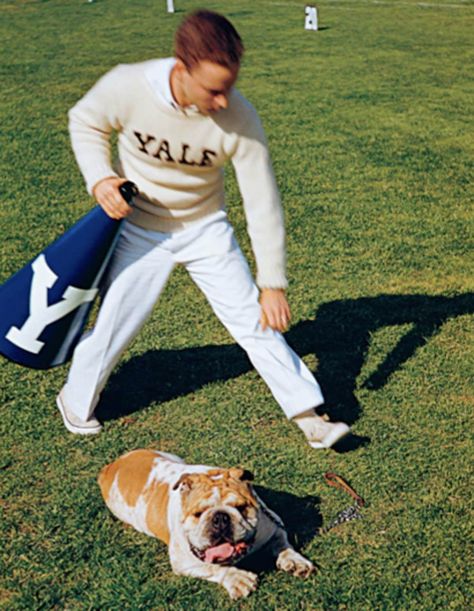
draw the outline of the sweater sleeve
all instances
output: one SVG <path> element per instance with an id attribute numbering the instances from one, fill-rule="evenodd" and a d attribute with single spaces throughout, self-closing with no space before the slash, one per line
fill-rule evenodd
<path id="1" fill-rule="evenodd" d="M 124 87 L 123 66 L 117 66 L 101 78 L 69 112 L 69 128 L 72 146 L 77 162 L 86 182 L 87 190 L 91 194 L 93 186 L 106 177 L 118 175 L 112 167 L 110 149 L 110 135 L 112 131 L 121 129 L 120 112 L 120 103 L 122 91 Z"/>
<path id="2" fill-rule="evenodd" d="M 259 118 L 255 110 L 249 105 L 246 123 L 239 130 L 236 147 L 232 155 L 232 160 L 243 201 L 248 231 L 257 266 L 257 285 L 261 288 L 287 288 L 286 267 L 285 234 L 283 213 L 280 196 L 273 171 L 266 138 Z"/>

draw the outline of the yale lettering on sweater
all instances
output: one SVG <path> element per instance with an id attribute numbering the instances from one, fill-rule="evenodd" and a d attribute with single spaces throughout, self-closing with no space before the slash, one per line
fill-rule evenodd
<path id="1" fill-rule="evenodd" d="M 197 156 L 191 149 L 191 145 L 181 142 L 178 154 L 172 154 L 169 141 L 165 139 L 158 140 L 155 136 L 134 131 L 134 134 L 138 141 L 138 150 L 161 161 L 190 166 L 205 167 L 213 167 L 213 157 L 217 157 L 217 152 L 202 147 Z"/>
<path id="2" fill-rule="evenodd" d="M 48 291 L 56 282 L 58 277 L 47 264 L 45 256 L 41 254 L 32 264 L 33 275 L 30 293 L 30 312 L 28 317 L 21 328 L 12 326 L 6 335 L 6 339 L 24 350 L 37 355 L 45 344 L 38 339 L 41 334 L 48 325 L 64 317 L 84 303 L 92 301 L 97 294 L 98 289 L 81 289 L 68 285 L 62 296 L 62 300 L 48 306 Z"/>

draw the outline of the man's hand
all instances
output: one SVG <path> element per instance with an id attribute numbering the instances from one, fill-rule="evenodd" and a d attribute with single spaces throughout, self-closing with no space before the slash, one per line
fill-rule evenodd
<path id="1" fill-rule="evenodd" d="M 274 289 L 266 288 L 261 291 L 260 297 L 261 311 L 260 325 L 264 331 L 268 326 L 273 329 L 282 332 L 286 330 L 290 321 L 291 317 L 290 309 L 283 289 Z"/>
<path id="2" fill-rule="evenodd" d="M 121 219 L 129 215 L 132 211 L 132 207 L 127 204 L 120 193 L 119 188 L 126 180 L 122 178 L 114 177 L 109 177 L 97 182 L 92 191 L 93 196 L 109 217 L 116 220 Z"/>

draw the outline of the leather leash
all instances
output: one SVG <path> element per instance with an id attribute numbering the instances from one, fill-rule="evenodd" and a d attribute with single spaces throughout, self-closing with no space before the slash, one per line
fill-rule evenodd
<path id="1" fill-rule="evenodd" d="M 342 489 L 355 500 L 355 504 L 343 510 L 326 526 L 320 529 L 319 534 L 323 534 L 340 524 L 356 519 L 363 518 L 359 510 L 361 508 L 365 505 L 365 500 L 360 496 L 356 492 L 343 477 L 331 472 L 324 473 L 324 478 L 327 484 L 338 489 Z"/>
<path id="2" fill-rule="evenodd" d="M 356 502 L 359 507 L 363 507 L 365 504 L 365 500 L 356 493 L 356 492 L 348 483 L 343 477 L 336 474 L 332 472 L 328 472 L 323 475 L 327 484 L 336 488 L 342 489 L 350 495 Z"/>

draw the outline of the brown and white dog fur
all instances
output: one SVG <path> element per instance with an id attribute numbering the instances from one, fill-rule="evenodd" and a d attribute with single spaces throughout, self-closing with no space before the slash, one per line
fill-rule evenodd
<path id="1" fill-rule="evenodd" d="M 277 568 L 297 576 L 306 577 L 314 570 L 312 563 L 294 550 L 290 544 L 282 520 L 264 505 L 250 484 L 251 474 L 239 468 L 222 469 L 203 465 L 187 465 L 177 456 L 152 450 L 140 449 L 128 453 L 103 468 L 98 479 L 105 502 L 115 516 L 140 531 L 164 541 L 169 547 L 169 555 L 172 568 L 176 574 L 193 576 L 222 584 L 233 599 L 249 595 L 257 586 L 257 574 L 232 565 L 267 544 L 275 559 Z"/>

